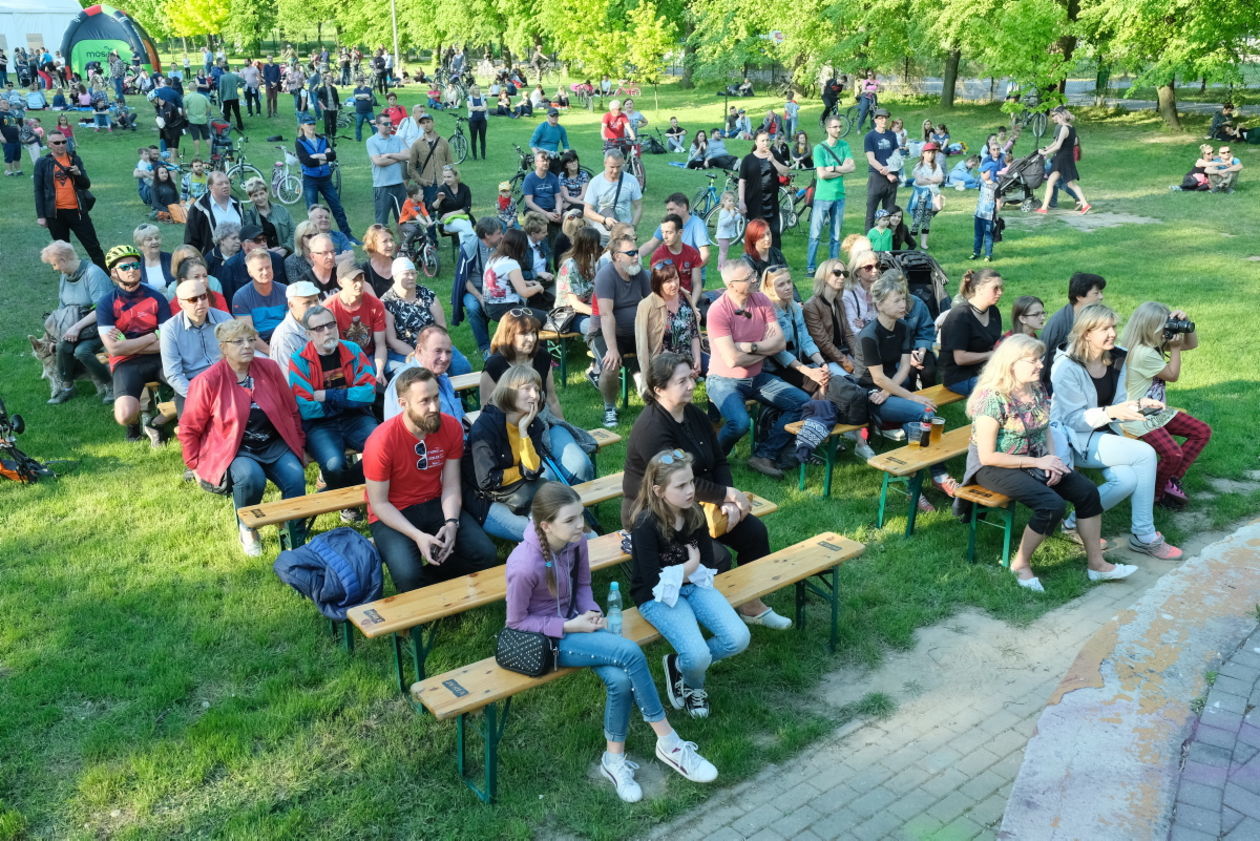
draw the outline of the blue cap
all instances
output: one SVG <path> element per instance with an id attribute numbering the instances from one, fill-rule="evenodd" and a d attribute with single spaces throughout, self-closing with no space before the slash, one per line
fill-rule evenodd
<path id="1" fill-rule="evenodd" d="M 890 212 L 886 210 L 881 208 L 876 210 L 874 217 L 876 219 L 882 218 L 890 216 Z"/>
<path id="2" fill-rule="evenodd" d="M 313 125 L 316 123 L 315 118 L 309 115 L 305 115 L 301 118 L 300 123 L 304 125 L 309 124 Z"/>

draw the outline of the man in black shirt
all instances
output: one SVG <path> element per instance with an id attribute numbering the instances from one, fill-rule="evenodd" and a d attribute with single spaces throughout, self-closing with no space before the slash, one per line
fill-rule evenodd
<path id="1" fill-rule="evenodd" d="M 866 231 L 874 226 L 875 210 L 880 207 L 890 212 L 896 201 L 896 192 L 899 184 L 900 158 L 896 133 L 887 130 L 890 114 L 885 108 L 876 108 L 873 115 L 875 128 L 866 134 L 864 141 L 864 149 L 868 167 L 867 201 L 865 223 Z"/>

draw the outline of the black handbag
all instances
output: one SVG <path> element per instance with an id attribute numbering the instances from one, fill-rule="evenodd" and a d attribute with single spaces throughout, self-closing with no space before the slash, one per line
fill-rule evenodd
<path id="1" fill-rule="evenodd" d="M 491 500 L 506 505 L 515 515 L 527 514 L 537 491 L 546 480 L 540 476 L 533 479 L 523 479 L 506 488 L 497 490 L 489 495 Z"/>
<path id="2" fill-rule="evenodd" d="M 575 310 L 570 306 L 557 306 L 550 311 L 545 322 L 542 326 L 542 330 L 562 334 L 570 332 L 570 328 L 576 316 Z"/>
<path id="3" fill-rule="evenodd" d="M 557 669 L 557 641 L 539 632 L 524 631 L 504 626 L 497 634 L 495 655 L 496 663 L 504 669 L 533 677 L 539 677 Z M 572 614 L 576 599 L 576 561 L 570 574 L 570 599 L 567 614 Z"/>

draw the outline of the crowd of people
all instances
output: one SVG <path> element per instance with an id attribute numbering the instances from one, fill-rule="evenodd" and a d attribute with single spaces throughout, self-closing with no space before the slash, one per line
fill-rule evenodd
<path id="1" fill-rule="evenodd" d="M 1047 321 L 1044 301 L 1020 296 L 1005 331 L 1000 305 L 1007 281 L 991 267 L 966 272 L 955 301 L 926 301 L 881 254 L 898 243 L 925 248 L 943 193 L 954 182 L 941 161 L 950 138 L 925 139 L 912 166 L 870 79 L 862 85 L 873 127 L 862 140 L 867 179 L 865 232 L 842 238 L 846 178 L 859 166 L 834 117 L 825 121 L 825 138 L 811 147 L 795 133 L 797 111 L 766 118 L 795 145 L 772 144 L 771 124 L 747 132 L 753 148 L 741 159 L 709 155 L 726 132 L 697 133 L 701 161 L 737 171 L 738 189 L 724 196 L 716 243 L 679 191 L 651 212 L 622 152 L 647 122 L 628 102 L 611 101 L 602 122 L 602 170 L 582 180 L 558 111 L 548 112 L 530 140 L 534 155 L 521 207 L 474 216 L 475 200 L 423 107 L 408 114 L 386 84 L 388 107 L 367 117 L 377 131 L 365 141 L 376 221 L 356 240 L 328 172 L 338 154 L 295 98 L 307 216 L 297 223 L 255 180 L 238 201 L 224 173 L 211 172 L 188 211 L 182 244 L 166 252 L 161 228 L 144 223 L 129 242 L 102 251 L 91 221 L 91 184 L 82 160 L 57 130 L 35 169 L 36 214 L 53 239 L 40 256 L 59 276 L 56 405 L 74 398 L 80 373 L 95 381 L 129 439 L 161 446 L 176 428 L 188 479 L 244 508 L 261 501 L 268 480 L 288 499 L 308 493 L 306 463 L 319 465 L 318 491 L 364 485 L 368 527 L 398 592 L 493 567 L 507 544 L 507 625 L 555 638 L 561 666 L 591 666 L 608 688 L 602 772 L 629 803 L 642 797 L 624 747 L 632 703 L 653 728 L 658 758 L 689 780 L 711 782 L 718 770 L 672 728 L 639 648 L 612 632 L 591 590 L 586 521 L 574 485 L 595 477 L 592 436 L 569 422 L 540 332 L 559 317 L 588 343 L 594 362 L 586 375 L 602 401 L 604 426 L 619 427 L 618 384 L 627 375 L 645 404 L 628 432 L 620 520 L 632 547 L 631 599 L 674 649 L 664 660 L 666 701 L 694 718 L 709 716 L 706 670 L 750 645 L 749 625 L 782 631 L 792 623 L 759 600 L 734 607 L 713 587 L 714 574 L 769 554 L 770 538 L 732 472 L 731 454 L 754 427 L 747 401 L 763 405 L 746 468 L 777 480 L 811 454 L 786 428 L 824 405 L 856 407 L 876 435 L 900 443 L 937 409 L 920 390 L 938 384 L 965 398 L 972 436 L 962 479 L 1009 495 L 1033 510 L 1010 568 L 1019 587 L 1043 590 L 1031 564 L 1044 538 L 1060 533 L 1082 545 L 1091 582 L 1126 578 L 1137 567 L 1106 560 L 1100 515 L 1129 499 L 1129 551 L 1170 561 L 1182 556 L 1156 529 L 1154 508 L 1186 505 L 1182 480 L 1212 435 L 1208 425 L 1169 404 L 1166 392 L 1198 338 L 1186 312 L 1149 301 L 1134 310 L 1117 344 L 1119 315 L 1102 304 L 1105 279 L 1079 271 L 1068 280 L 1067 304 Z M 805 276 L 812 290 L 804 300 L 781 248 L 777 184 L 796 164 L 817 174 Z M 457 238 L 459 256 L 447 309 L 400 246 L 438 230 Z M 997 180 L 1013 143 L 994 134 L 980 164 L 976 254 L 991 255 Z M 1077 143 L 1069 112 L 1057 111 L 1045 205 L 1062 181 L 1087 213 L 1071 154 Z M 480 363 L 480 412 L 467 413 L 450 378 L 474 371 Z M 145 408 L 146 385 L 157 380 L 174 390 L 174 421 Z M 943 463 L 931 470 L 934 491 L 952 499 L 960 485 Z M 466 319 L 477 347 L 456 348 L 449 329 Z M 258 532 L 237 522 L 243 552 L 262 554 Z M 868 435 L 852 433 L 847 441 L 864 460 L 874 455 Z M 905 170 L 914 189 L 907 212 L 895 204 Z M 709 405 L 694 404 L 701 377 Z M 362 518 L 354 506 L 340 513 L 347 523 Z M 1079 468 L 1101 470 L 1098 487 Z M 485 107 L 478 91 L 467 108 Z"/>

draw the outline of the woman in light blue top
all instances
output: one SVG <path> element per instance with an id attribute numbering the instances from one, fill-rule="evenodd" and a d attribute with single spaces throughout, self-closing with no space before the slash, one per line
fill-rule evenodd
<path id="1" fill-rule="evenodd" d="M 811 393 L 824 390 L 832 374 L 845 375 L 844 369 L 835 363 L 827 363 L 805 324 L 802 305 L 794 299 L 795 288 L 789 267 L 781 265 L 771 265 L 762 273 L 761 290 L 773 303 L 777 321 L 786 339 L 785 349 L 767 360 L 768 371 L 797 387 Z"/>

